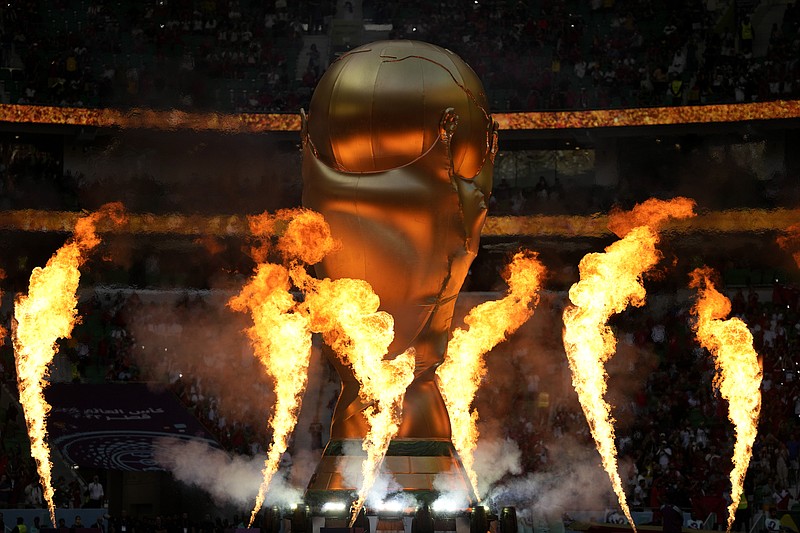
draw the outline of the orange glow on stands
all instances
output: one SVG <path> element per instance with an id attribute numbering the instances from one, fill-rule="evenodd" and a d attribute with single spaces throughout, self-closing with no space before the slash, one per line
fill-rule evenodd
<path id="1" fill-rule="evenodd" d="M 788 119 L 800 117 L 800 100 L 671 107 L 507 113 L 491 113 L 501 130 L 521 130 L 575 129 L 732 122 L 759 120 Z M 238 133 L 257 133 L 273 131 L 301 131 L 301 120 L 299 114 L 243 114 L 192 113 L 176 110 L 160 111 L 145 109 L 135 109 L 127 111 L 65 107 L 0 104 L 0 121 L 4 122 L 170 130 L 205 130 Z"/>
<path id="2" fill-rule="evenodd" d="M 452 428 L 452 441 L 476 494 L 480 500 L 477 475 L 474 469 L 474 455 L 479 434 L 477 427 L 478 412 L 470 409 L 472 402 L 486 372 L 484 355 L 520 327 L 533 313 L 533 309 L 538 303 L 540 286 L 545 269 L 534 252 L 518 252 L 508 266 L 508 291 L 503 299 L 483 303 L 470 310 L 464 321 L 467 327 L 455 329 L 448 345 L 444 362 L 437 370 L 437 381 L 448 411 Z"/>
<path id="3" fill-rule="evenodd" d="M 15 303 L 12 336 L 17 372 L 17 383 L 31 445 L 31 454 L 35 461 L 52 522 L 55 525 L 54 490 L 52 486 L 50 452 L 46 440 L 47 434 L 46 421 L 50 408 L 44 398 L 43 391 L 47 384 L 49 365 L 53 359 L 57 349 L 56 341 L 60 338 L 68 338 L 77 319 L 77 298 L 76 294 L 80 277 L 79 267 L 84 263 L 87 254 L 101 242 L 94 230 L 99 218 L 108 217 L 120 224 L 124 219 L 122 205 L 117 203 L 104 206 L 95 213 L 77 220 L 73 237 L 53 255 L 44 268 L 36 267 L 31 274 L 28 294 L 19 296 Z"/>
<path id="4" fill-rule="evenodd" d="M 778 100 L 769 102 L 663 107 L 614 109 L 540 112 L 506 113 L 492 113 L 493 117 L 499 124 L 501 130 L 583 129 L 594 128 L 624 127 L 734 122 L 758 120 L 787 119 L 800 117 L 800 101 L 787 101 Z"/>
<path id="5" fill-rule="evenodd" d="M 659 261 L 660 254 L 655 247 L 659 239 L 654 229 L 670 218 L 691 216 L 694 203 L 690 200 L 679 198 L 669 202 L 650 200 L 636 206 L 631 212 L 614 212 L 609 217 L 609 227 L 619 232 L 621 239 L 608 246 L 603 253 L 589 253 L 579 263 L 580 280 L 569 289 L 569 297 L 572 304 L 564 309 L 564 344 L 572 376 L 573 383 L 603 464 L 623 512 L 635 530 L 618 470 L 611 406 L 605 401 L 607 378 L 605 363 L 616 351 L 616 340 L 611 329 L 606 324 L 611 315 L 621 312 L 630 304 L 638 307 L 644 305 L 646 293 L 641 281 L 642 275 Z"/>
<path id="6" fill-rule="evenodd" d="M 248 218 L 240 215 L 190 215 L 173 213 L 166 215 L 140 213 L 130 215 L 125 223 L 117 225 L 98 223 L 97 231 L 136 234 L 156 234 L 228 237 L 250 235 Z M 800 224 L 800 209 L 743 209 L 706 212 L 690 219 L 667 221 L 661 228 L 660 233 L 669 234 L 788 231 L 789 226 Z M 522 236 L 545 237 L 603 237 L 612 234 L 608 227 L 608 217 L 604 215 L 581 216 L 575 215 L 531 215 L 527 216 L 488 216 L 481 234 L 482 237 Z M 77 212 L 32 210 L 0 211 L 0 229 L 18 231 L 70 233 L 81 214 Z"/>
<path id="7" fill-rule="evenodd" d="M 125 111 L 113 109 L 91 109 L 71 107 L 42 106 L 10 104 L 0 104 L 0 121 L 4 122 L 84 126 L 135 129 L 216 131 L 231 133 L 256 133 L 268 131 L 300 131 L 300 115 L 292 114 L 243 114 L 193 113 L 177 110 L 162 111 L 147 109 L 133 109 Z"/>
<path id="8" fill-rule="evenodd" d="M 731 311 L 730 301 L 716 290 L 711 279 L 713 272 L 708 268 L 697 268 L 691 274 L 690 287 L 698 291 L 698 299 L 691 312 L 698 318 L 694 326 L 699 343 L 713 355 L 716 371 L 714 385 L 729 403 L 728 416 L 734 426 L 736 437 L 733 453 L 733 468 L 730 474 L 731 488 L 731 502 L 728 508 L 727 531 L 731 530 L 743 491 L 743 483 L 752 454 L 752 447 L 756 437 L 761 405 L 760 385 L 763 378 L 758 356 L 753 347 L 753 338 L 746 324 L 737 317 L 723 320 Z"/>

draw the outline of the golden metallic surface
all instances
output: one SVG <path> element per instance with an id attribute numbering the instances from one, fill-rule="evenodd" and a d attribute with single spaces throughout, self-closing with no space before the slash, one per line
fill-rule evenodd
<path id="1" fill-rule="evenodd" d="M 341 247 L 326 257 L 317 267 L 319 277 L 366 279 L 381 299 L 381 308 L 395 318 L 395 337 L 387 357 L 395 357 L 412 346 L 416 352 L 415 379 L 406 392 L 398 438 L 450 439 L 449 417 L 435 381 L 435 369 L 443 360 L 456 298 L 477 250 L 491 187 L 493 157 L 496 138 L 493 120 L 488 116 L 484 91 L 473 71 L 451 52 L 425 43 L 409 41 L 385 41 L 359 47 L 343 56 L 325 72 L 314 94 L 303 133 L 303 205 L 322 213 Z M 342 378 L 343 388 L 332 419 L 331 439 L 363 438 L 368 428 L 362 411 L 367 407 L 358 395 L 359 386 L 349 367 L 331 358 Z"/>
<path id="2" fill-rule="evenodd" d="M 101 221 L 98 225 L 98 232 L 105 233 L 154 234 L 193 236 L 238 237 L 249 235 L 247 217 L 239 215 L 158 215 L 141 213 L 129 215 L 129 221 L 120 225 L 105 224 Z M 607 227 L 606 215 L 589 216 L 569 215 L 532 215 L 528 216 L 487 216 L 481 234 L 482 236 L 499 237 L 523 236 L 544 238 L 549 237 L 604 237 L 612 234 Z M 666 223 L 664 230 L 667 234 L 688 234 L 702 232 L 726 233 L 739 232 L 785 232 L 792 225 L 800 223 L 800 209 L 748 209 L 707 212 L 685 221 L 673 221 Z M 82 214 L 77 212 L 31 210 L 0 211 L 0 230 L 72 233 L 75 222 Z"/>
<path id="3" fill-rule="evenodd" d="M 501 130 L 583 129 L 596 128 L 733 122 L 800 118 L 800 100 L 780 100 L 769 102 L 670 107 L 632 108 L 607 110 L 541 111 L 518 113 L 492 113 Z M 152 129 L 163 130 L 204 130 L 237 133 L 260 133 L 274 131 L 301 131 L 301 118 L 300 114 L 253 114 L 189 113 L 177 110 L 161 111 L 138 109 L 127 111 L 10 104 L 0 104 L 0 122 Z"/>
<path id="4" fill-rule="evenodd" d="M 469 484 L 461 469 L 457 456 L 453 454 L 444 456 L 422 456 L 392 455 L 385 457 L 381 467 L 382 473 L 390 475 L 405 491 L 418 492 L 432 492 L 443 486 L 449 487 L 453 490 L 466 494 L 470 492 Z M 335 456 L 323 455 L 311 480 L 307 489 L 312 492 L 323 491 L 352 491 L 357 488 L 343 476 L 343 472 L 358 471 L 364 456 L 354 455 L 339 455 Z"/>
<path id="5" fill-rule="evenodd" d="M 381 41 L 360 47 L 348 53 L 332 64 L 318 83 L 309 107 L 308 139 L 319 159 L 328 166 L 344 172 L 380 172 L 409 164 L 426 154 L 439 139 L 442 116 L 446 109 L 453 108 L 458 121 L 450 146 L 455 173 L 470 179 L 479 172 L 486 159 L 486 146 L 491 124 L 486 97 L 475 73 L 453 53 L 426 43 L 411 41 Z"/>

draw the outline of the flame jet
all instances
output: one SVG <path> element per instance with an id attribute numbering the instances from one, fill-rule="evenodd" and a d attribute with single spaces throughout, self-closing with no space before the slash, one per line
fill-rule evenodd
<path id="1" fill-rule="evenodd" d="M 392 359 L 384 359 L 394 336 L 394 319 L 388 312 L 379 311 L 380 299 L 367 282 L 359 279 L 343 278 L 337 280 L 312 278 L 301 265 L 295 264 L 291 270 L 292 279 L 305 295 L 303 306 L 310 316 L 311 329 L 322 334 L 325 341 L 337 355 L 343 364 L 350 366 L 360 385 L 359 395 L 368 406 L 363 412 L 370 426 L 361 445 L 367 456 L 362 463 L 362 480 L 357 499 L 351 511 L 351 528 L 376 479 L 391 439 L 397 434 L 402 416 L 402 405 L 405 392 L 414 377 L 415 358 L 413 350 L 409 350 Z M 286 255 L 298 253 L 313 254 L 313 258 L 307 258 L 306 263 L 325 255 L 315 253 L 315 242 L 321 241 L 321 226 L 327 227 L 321 215 L 308 210 L 306 219 L 294 218 L 289 226 L 297 226 L 280 244 Z"/>
<path id="2" fill-rule="evenodd" d="M 230 299 L 228 304 L 233 310 L 250 313 L 254 325 L 246 330 L 254 350 L 265 371 L 273 380 L 277 399 L 269 425 L 273 436 L 262 471 L 263 477 L 249 523 L 251 527 L 262 506 L 270 483 L 278 469 L 282 454 L 287 450 L 288 442 L 296 424 L 308 378 L 308 369 L 312 347 L 309 315 L 297 312 L 295 300 L 290 291 L 291 287 L 288 267 L 266 262 L 267 245 L 253 249 L 253 255 L 259 263 L 253 276 L 237 295 Z M 265 214 L 250 218 L 251 232 L 256 236 L 267 237 L 283 230 L 283 234 L 279 240 L 278 248 L 284 255 L 284 260 L 293 264 L 299 261 L 316 262 L 328 251 L 325 247 L 331 240 L 305 238 L 305 242 L 317 242 L 316 249 L 306 248 L 297 251 L 292 243 L 297 240 L 296 233 L 309 215 L 303 210 L 283 210 L 273 215 Z"/>
<path id="3" fill-rule="evenodd" d="M 362 463 L 362 482 L 351 515 L 351 528 L 375 481 L 391 439 L 397 434 L 402 416 L 402 403 L 406 389 L 413 379 L 415 360 L 413 350 L 407 351 L 392 359 L 384 359 L 394 335 L 394 320 L 390 314 L 378 310 L 381 301 L 366 281 L 348 278 L 315 280 L 299 269 L 294 269 L 292 273 L 296 283 L 302 287 L 306 295 L 305 304 L 310 313 L 313 330 L 322 333 L 324 339 L 344 364 L 350 366 L 361 387 L 359 393 L 367 407 L 364 412 L 369 428 L 362 442 L 366 457 Z"/>
<path id="4" fill-rule="evenodd" d="M 477 475 L 474 469 L 474 454 L 479 434 L 477 427 L 478 412 L 470 408 L 481 381 L 486 373 L 484 355 L 518 329 L 533 313 L 533 308 L 538 304 L 541 279 L 544 273 L 544 267 L 533 252 L 518 252 L 508 266 L 508 291 L 503 299 L 483 303 L 470 310 L 464 321 L 467 327 L 455 329 L 448 345 L 444 362 L 437 370 L 437 381 L 446 405 L 452 428 L 452 442 L 459 455 L 476 495 L 480 498 Z"/>
<path id="5" fill-rule="evenodd" d="M 124 222 L 122 203 L 106 204 L 95 213 L 77 220 L 73 237 L 52 256 L 44 268 L 37 267 L 31 273 L 28 294 L 19 296 L 15 303 L 12 336 L 17 372 L 17 383 L 31 446 L 31 454 L 35 461 L 52 523 L 55 524 L 54 490 L 52 486 L 50 452 L 46 439 L 46 420 L 51 406 L 45 401 L 43 392 L 46 385 L 49 371 L 48 366 L 53 359 L 57 349 L 56 341 L 60 338 L 69 338 L 74 325 L 79 319 L 76 307 L 78 302 L 76 294 L 80 278 L 79 267 L 85 262 L 87 254 L 101 242 L 94 230 L 99 218 L 108 216 L 117 224 Z"/>
<path id="6" fill-rule="evenodd" d="M 363 480 L 353 517 L 357 516 L 374 482 L 390 440 L 398 430 L 404 392 L 413 377 L 414 352 L 404 353 L 392 360 L 382 360 L 394 336 L 393 319 L 388 313 L 378 311 L 380 300 L 366 281 L 353 279 L 317 280 L 307 274 L 306 265 L 314 265 L 335 247 L 328 225 L 320 214 L 307 209 L 281 211 L 272 216 L 267 214 L 250 219 L 251 232 L 264 236 L 279 234 L 277 249 L 283 257 L 283 266 L 265 261 L 270 248 L 266 244 L 253 249 L 253 257 L 260 262 L 253 278 L 229 304 L 235 310 L 251 312 L 255 324 L 248 331 L 259 359 L 275 381 L 277 402 L 270 424 L 274 435 L 263 470 L 264 477 L 251 518 L 250 525 L 263 504 L 266 492 L 296 423 L 302 394 L 306 385 L 311 346 L 311 332 L 320 332 L 344 364 L 350 365 L 361 384 L 361 393 L 369 406 L 364 412 L 371 427 L 362 445 L 368 455 L 362 466 Z M 304 303 L 298 306 L 290 292 L 291 281 L 305 294 Z"/>
<path id="7" fill-rule="evenodd" d="M 615 353 L 616 341 L 612 331 L 606 324 L 611 315 L 622 311 L 630 304 L 638 307 L 644 305 L 646 292 L 641 281 L 642 275 L 656 264 L 661 256 L 655 247 L 659 238 L 654 229 L 670 218 L 685 218 L 693 215 L 694 202 L 684 198 L 677 198 L 669 202 L 652 199 L 638 205 L 630 212 L 613 212 L 609 218 L 609 228 L 621 238 L 606 248 L 604 252 L 587 254 L 579 264 L 580 280 L 569 289 L 569 297 L 572 304 L 565 309 L 563 315 L 564 325 L 563 340 L 572 376 L 572 381 L 602 460 L 602 464 L 608 475 L 623 512 L 635 530 L 618 470 L 611 408 L 604 398 L 607 388 L 607 375 L 604 363 Z"/>
<path id="8" fill-rule="evenodd" d="M 712 353 L 716 369 L 714 385 L 729 403 L 728 416 L 734 426 L 736 437 L 733 454 L 733 468 L 730 474 L 731 488 L 731 502 L 728 508 L 727 532 L 731 530 L 743 490 L 743 482 L 752 454 L 752 447 L 756 437 L 761 405 L 760 385 L 763 377 L 757 354 L 753 347 L 753 338 L 746 324 L 736 317 L 723 320 L 731 311 L 730 301 L 716 290 L 711 280 L 713 273 L 709 267 L 695 269 L 690 274 L 690 287 L 698 291 L 698 298 L 691 312 L 698 318 L 693 326 L 700 344 Z"/>

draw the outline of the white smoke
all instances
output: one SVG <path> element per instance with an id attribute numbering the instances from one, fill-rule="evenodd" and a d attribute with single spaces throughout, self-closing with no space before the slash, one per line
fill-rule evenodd
<path id="1" fill-rule="evenodd" d="M 501 439 L 480 439 L 474 454 L 474 468 L 478 478 L 478 488 L 481 495 L 486 494 L 491 486 L 507 474 L 518 475 L 522 473 L 521 461 L 521 452 L 516 442 L 507 438 Z"/>
<path id="2" fill-rule="evenodd" d="M 176 479 L 188 485 L 199 487 L 211 495 L 217 503 L 228 503 L 246 507 L 253 505 L 261 482 L 265 456 L 260 454 L 253 457 L 232 456 L 222 450 L 213 448 L 205 443 L 193 441 L 188 442 L 175 439 L 162 439 L 155 445 L 154 458 L 158 463 L 171 472 Z M 286 472 L 279 471 L 273 478 L 268 491 L 266 500 L 270 505 L 287 506 L 301 501 L 303 491 L 290 485 L 285 478 Z"/>
<path id="3" fill-rule="evenodd" d="M 366 457 L 359 441 L 349 440 L 342 443 L 342 454 L 337 461 L 338 469 L 341 473 L 344 482 L 347 486 L 356 487 L 360 487 L 363 480 L 361 465 L 362 461 Z"/>
<path id="4" fill-rule="evenodd" d="M 407 505 L 407 501 L 398 494 L 392 494 L 402 490 L 402 488 L 395 480 L 391 474 L 381 470 L 376 478 L 375 482 L 367 497 L 366 504 L 372 507 L 380 507 L 388 501 L 391 501 L 402 507 Z"/>
<path id="5" fill-rule="evenodd" d="M 509 473 L 516 475 L 522 472 L 520 461 L 521 453 L 517 444 L 513 440 L 506 438 L 486 438 L 482 436 L 474 453 L 474 468 L 478 476 L 479 490 L 481 495 L 486 493 L 493 484 Z M 433 483 L 433 487 L 440 495 L 433 505 L 434 510 L 453 511 L 469 507 L 470 503 L 469 493 L 460 481 L 461 476 L 457 473 L 451 471 L 435 476 Z M 469 483 L 465 475 L 464 482 Z"/>
<path id="6" fill-rule="evenodd" d="M 541 517 L 558 516 L 569 510 L 601 510 L 615 506 L 616 498 L 613 493 L 608 477 L 600 463 L 600 458 L 595 449 L 577 445 L 572 445 L 565 439 L 558 441 L 557 463 L 549 465 L 545 470 L 510 479 L 493 487 L 485 500 L 493 508 L 500 508 L 506 506 L 515 506 L 519 513 Z"/>
<path id="7" fill-rule="evenodd" d="M 343 442 L 343 456 L 338 459 L 338 466 L 346 484 L 359 489 L 363 482 L 362 464 L 366 456 L 358 440 Z M 397 505 L 406 505 L 405 500 L 395 493 L 403 489 L 394 479 L 393 476 L 382 468 L 379 472 L 367 496 L 366 502 L 368 506 L 377 508 L 383 506 L 388 500 Z"/>
<path id="8" fill-rule="evenodd" d="M 432 505 L 432 509 L 436 512 L 453 512 L 465 509 L 470 506 L 470 499 L 467 491 L 462 488 L 455 488 L 452 486 L 453 476 L 438 475 L 434 480 L 434 489 L 439 491 L 439 495 Z"/>
<path id="9" fill-rule="evenodd" d="M 300 448 L 295 447 L 295 451 L 291 455 L 293 464 L 291 469 L 290 480 L 292 486 L 301 487 L 307 487 L 315 471 L 321 456 L 321 452 L 308 449 Z"/>

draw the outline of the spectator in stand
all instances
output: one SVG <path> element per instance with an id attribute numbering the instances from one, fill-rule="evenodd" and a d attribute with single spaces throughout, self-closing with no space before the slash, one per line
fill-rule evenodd
<path id="1" fill-rule="evenodd" d="M 27 533 L 28 529 L 24 522 L 24 521 L 23 517 L 17 517 L 15 526 L 11 531 L 11 533 Z"/>
<path id="2" fill-rule="evenodd" d="M 87 500 L 83 507 L 90 508 L 99 508 L 103 507 L 104 493 L 103 485 L 99 482 L 99 476 L 95 475 L 92 480 L 88 485 L 86 491 Z"/>
<path id="3" fill-rule="evenodd" d="M 740 49 L 743 55 L 747 57 L 751 55 L 753 50 L 753 44 L 755 36 L 755 31 L 749 15 L 746 15 L 740 24 L 739 35 L 739 39 Z"/>
<path id="4" fill-rule="evenodd" d="M 44 504 L 42 487 L 38 480 L 33 480 L 25 486 L 25 506 L 31 508 L 42 508 Z"/>

